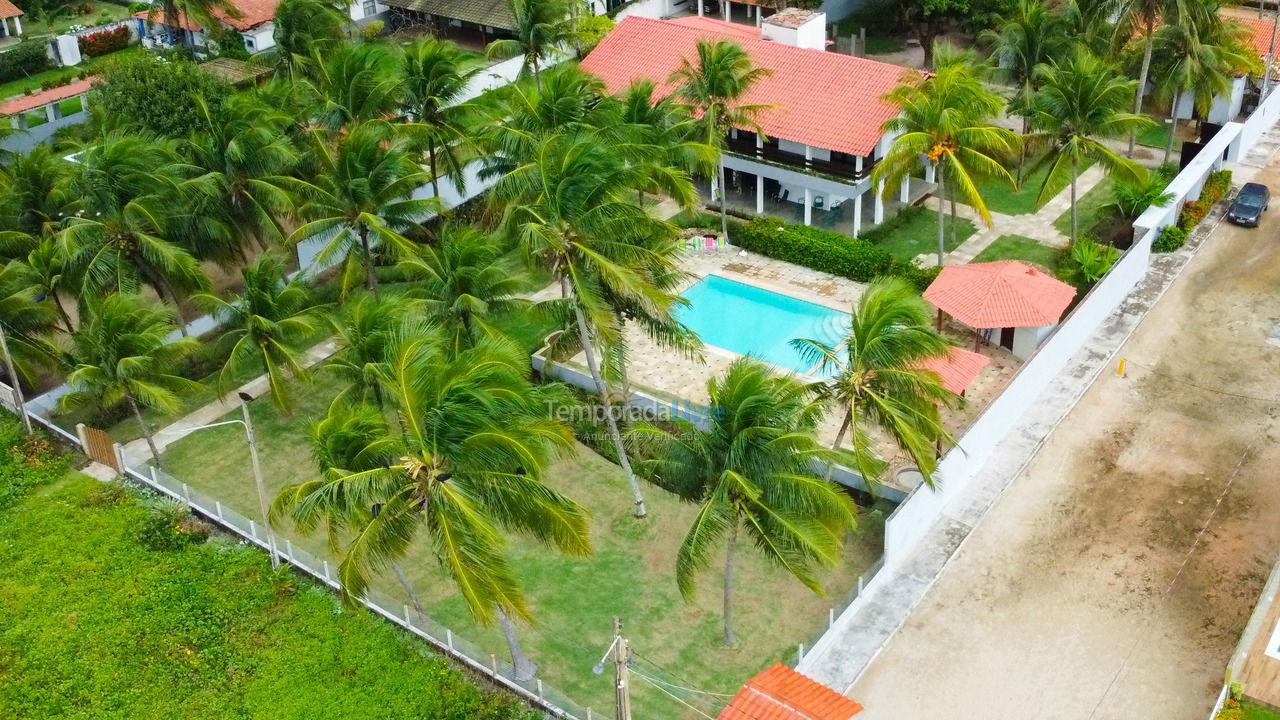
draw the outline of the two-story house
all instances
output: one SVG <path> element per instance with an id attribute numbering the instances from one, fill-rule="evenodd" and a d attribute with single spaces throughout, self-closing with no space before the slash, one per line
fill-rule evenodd
<path id="1" fill-rule="evenodd" d="M 759 28 L 695 16 L 660 21 L 628 16 L 582 61 L 582 68 L 600 77 L 610 93 L 622 92 L 634 81 L 646 79 L 656 84 L 656 93 L 665 97 L 678 89 L 669 79 L 685 57 L 695 62 L 697 41 L 727 39 L 742 46 L 755 65 L 769 71 L 746 92 L 742 102 L 769 106 L 756 118 L 763 134 L 746 127 L 732 129 L 727 140 L 725 198 L 729 207 L 744 212 L 770 215 L 858 235 L 867 224 L 883 222 L 888 204 L 881 189 L 874 187 L 869 174 L 894 141 L 881 130 L 885 121 L 895 116 L 898 110 L 884 99 L 885 94 L 919 74 L 896 65 L 826 51 L 825 17 L 819 11 L 787 10 L 765 18 Z M 926 194 L 933 185 L 913 178 L 893 191 L 892 204 L 911 202 Z"/>

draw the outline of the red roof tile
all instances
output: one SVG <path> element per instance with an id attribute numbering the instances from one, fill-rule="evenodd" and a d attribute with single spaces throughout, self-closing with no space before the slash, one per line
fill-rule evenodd
<path id="1" fill-rule="evenodd" d="M 280 0 L 232 0 L 232 5 L 237 11 L 240 17 L 232 17 L 231 14 L 219 8 L 213 8 L 212 15 L 234 28 L 241 31 L 250 29 L 273 20 Z M 173 27 L 167 20 L 163 12 L 139 11 L 134 17 Z M 179 23 L 176 27 L 197 32 L 203 29 L 200 25 L 189 21 L 183 13 L 179 13 Z"/>
<path id="2" fill-rule="evenodd" d="M 667 20 L 666 22 L 702 31 L 702 32 L 729 35 L 747 40 L 758 39 L 762 37 L 760 28 L 736 23 L 727 23 L 712 17 L 686 16 Z"/>
<path id="3" fill-rule="evenodd" d="M 921 368 L 938 373 L 945 388 L 956 394 L 962 394 L 992 360 L 987 356 L 957 347 L 951 347 L 946 355 L 926 359 L 919 364 Z"/>
<path id="4" fill-rule="evenodd" d="M 1076 293 L 1076 288 L 1017 260 L 945 266 L 922 296 L 932 304 L 961 322 L 975 328 L 1042 327 L 1056 324 Z"/>
<path id="5" fill-rule="evenodd" d="M 901 83 L 910 70 L 895 65 L 818 50 L 804 49 L 764 40 L 752 28 L 749 37 L 743 26 L 702 17 L 695 23 L 628 17 L 616 26 L 581 63 L 582 68 L 602 78 L 609 92 L 618 93 L 638 78 L 655 82 L 657 95 L 666 96 L 676 89 L 666 81 L 684 58 L 695 59 L 698 39 L 730 39 L 741 44 L 757 66 L 771 70 L 771 74 L 757 81 L 747 93 L 743 102 L 772 105 L 757 118 L 768 137 L 859 155 L 869 155 L 882 136 L 881 125 L 899 111 L 882 97 Z"/>
<path id="6" fill-rule="evenodd" d="M 1234 16 L 1224 16 L 1231 20 L 1239 23 L 1249 29 L 1251 36 L 1251 45 L 1260 57 L 1264 57 L 1269 54 L 1271 47 L 1271 41 L 1274 22 L 1271 18 L 1254 18 L 1242 17 Z M 1280 46 L 1280 40 L 1276 43 Z"/>
<path id="7" fill-rule="evenodd" d="M 0 0 L 0 18 L 6 18 L 16 17 L 24 15 L 24 12 L 9 0 Z"/>
<path id="8" fill-rule="evenodd" d="M 89 90 L 93 81 L 98 76 L 92 76 L 69 84 L 10 100 L 0 105 L 0 115 L 11 115 L 28 111 L 46 105 L 80 95 Z"/>
<path id="9" fill-rule="evenodd" d="M 718 720 L 848 720 L 863 709 L 861 705 L 781 664 L 775 664 L 745 683 L 718 717 Z"/>

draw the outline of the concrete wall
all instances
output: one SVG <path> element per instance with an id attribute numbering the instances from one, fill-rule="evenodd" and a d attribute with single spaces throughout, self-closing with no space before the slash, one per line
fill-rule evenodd
<path id="1" fill-rule="evenodd" d="M 65 116 L 24 131 L 19 132 L 0 140 L 0 149 L 17 153 L 27 153 L 38 144 L 48 141 L 56 132 L 62 128 L 85 122 L 89 116 L 88 111 L 83 111 Z"/>

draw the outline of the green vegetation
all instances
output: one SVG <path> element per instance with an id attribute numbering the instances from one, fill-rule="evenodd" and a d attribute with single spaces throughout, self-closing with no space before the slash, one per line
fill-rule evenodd
<path id="1" fill-rule="evenodd" d="M 1115 214 L 1110 206 L 1113 201 L 1113 181 L 1109 178 L 1105 178 L 1078 199 L 1076 204 L 1080 231 L 1085 234 L 1092 234 L 1095 227 L 1114 218 Z M 1060 232 L 1069 236 L 1071 232 L 1071 213 L 1069 209 L 1054 221 L 1053 226 Z"/>
<path id="2" fill-rule="evenodd" d="M 1035 159 L 1028 159 L 1026 172 L 1022 173 L 1022 185 L 1016 189 L 1006 182 L 993 179 L 982 179 L 977 182 L 978 188 L 991 211 L 1007 215 L 1020 215 L 1034 213 L 1043 205 L 1038 198 L 1039 193 L 1049 169 L 1048 165 L 1041 163 L 1037 165 Z"/>
<path id="3" fill-rule="evenodd" d="M 1018 260 L 1036 265 L 1048 270 L 1052 273 L 1056 271 L 1061 261 L 1062 250 L 1046 246 L 1034 239 L 1014 234 L 1000 236 L 974 258 L 974 262 L 989 262 L 1005 260 Z"/>
<path id="4" fill-rule="evenodd" d="M 1242 711 L 1241 720 L 1280 720 L 1280 713 L 1272 709 L 1249 701 L 1241 702 Z"/>
<path id="5" fill-rule="evenodd" d="M 1138 133 L 1136 140 L 1137 144 L 1150 147 L 1162 149 L 1168 146 L 1169 138 L 1171 132 L 1170 125 L 1153 117 L 1151 119 L 1153 124 Z M 1174 146 L 1175 150 L 1181 147 L 1180 139 Z"/>
<path id="6" fill-rule="evenodd" d="M 350 719 L 395 717 L 512 720 L 535 716 L 515 701 L 481 691 L 435 652 L 389 624 L 367 613 L 340 613 L 332 594 L 286 572 L 274 577 L 261 551 L 219 539 L 200 545 L 201 524 L 182 519 L 186 542 L 178 542 L 173 527 L 153 522 L 173 517 L 173 506 L 66 471 L 62 459 L 17 440 L 18 424 L 11 416 L 0 423 L 0 560 L 6 569 L 0 600 L 5 610 L 0 650 L 7 671 L 0 687 L 0 705 L 13 720 L 30 718 L 171 717 L 175 698 L 195 717 L 313 718 L 321 707 L 326 717 Z"/>
<path id="7" fill-rule="evenodd" d="M 72 25 L 90 26 L 99 25 L 129 17 L 133 14 L 128 3 L 119 3 L 96 0 L 92 2 L 81 1 L 65 3 L 66 11 L 56 12 L 35 12 L 36 7 L 47 3 L 31 2 L 22 4 L 28 13 L 22 17 L 23 32 L 28 36 L 38 38 L 66 33 Z"/>
<path id="8" fill-rule="evenodd" d="M 59 82 L 77 75 L 84 74 L 92 75 L 100 71 L 109 63 L 118 59 L 144 54 L 146 51 L 140 46 L 133 46 L 124 50 L 108 55 L 88 59 L 76 68 L 57 68 L 0 84 L 0 100 L 24 94 L 25 90 L 39 91 L 44 83 Z"/>
<path id="9" fill-rule="evenodd" d="M 863 233 L 863 238 L 874 243 L 889 253 L 893 258 L 901 263 L 912 262 L 920 254 L 936 254 L 938 215 L 935 210 L 919 207 L 905 209 L 885 223 Z M 945 221 L 946 225 L 944 246 L 947 252 L 954 251 L 978 230 L 972 220 L 958 217 L 954 223 L 955 231 L 953 235 L 951 218 L 948 214 Z"/>

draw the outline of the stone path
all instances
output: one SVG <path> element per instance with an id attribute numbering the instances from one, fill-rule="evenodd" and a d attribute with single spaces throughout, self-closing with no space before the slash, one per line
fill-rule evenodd
<path id="1" fill-rule="evenodd" d="M 1063 248 L 1069 244 L 1070 238 L 1056 229 L 1053 222 L 1070 209 L 1070 187 L 1066 187 L 1035 213 L 1014 215 L 992 212 L 993 227 L 985 226 L 973 207 L 963 204 L 957 206 L 958 216 L 972 221 L 979 227 L 979 231 L 946 256 L 947 264 L 964 264 L 970 262 L 1002 235 L 1016 234 L 1034 239 L 1048 247 Z M 1104 179 L 1104 172 L 1096 165 L 1083 172 L 1077 182 L 1077 201 Z M 923 254 L 916 259 L 917 264 L 927 267 L 936 265 L 936 256 L 932 254 Z"/>
<path id="2" fill-rule="evenodd" d="M 159 452 L 163 452 L 168 446 L 184 437 L 196 427 L 213 423 L 239 406 L 238 393 L 243 392 L 256 398 L 268 392 L 267 375 L 261 375 L 231 390 L 222 397 L 196 410 L 154 433 L 153 440 Z M 130 442 L 124 446 L 125 459 L 129 466 L 141 465 L 151 460 L 151 454 L 145 439 L 141 438 Z M 313 347 L 304 354 L 301 363 L 304 367 L 310 367 L 331 356 L 337 349 L 336 340 L 328 340 Z"/>

